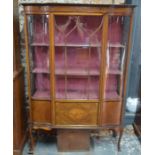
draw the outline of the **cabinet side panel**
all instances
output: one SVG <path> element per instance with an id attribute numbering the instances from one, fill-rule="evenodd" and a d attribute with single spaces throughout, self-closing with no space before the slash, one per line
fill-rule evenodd
<path id="1" fill-rule="evenodd" d="M 51 105 L 50 101 L 32 101 L 32 117 L 34 122 L 47 123 L 45 122 L 51 123 L 51 114 L 50 103 Z"/>
<path id="2" fill-rule="evenodd" d="M 24 88 L 23 73 L 23 69 L 22 69 L 17 73 L 19 74 L 15 77 L 14 78 L 13 84 L 14 84 L 13 92 L 14 90 L 13 94 L 14 96 L 13 103 L 13 112 L 14 110 L 13 117 L 13 126 L 14 124 L 13 133 L 13 139 L 14 149 L 22 149 L 19 147 L 21 147 L 25 134 L 25 129 L 26 127 L 23 120 L 25 116 L 24 113 L 25 113 L 24 108 Z"/>
<path id="3" fill-rule="evenodd" d="M 102 115 L 102 120 L 101 118 L 102 122 L 102 125 L 118 125 L 120 124 L 121 108 L 121 104 L 123 103 L 119 102 L 106 102 L 103 104 Z"/>

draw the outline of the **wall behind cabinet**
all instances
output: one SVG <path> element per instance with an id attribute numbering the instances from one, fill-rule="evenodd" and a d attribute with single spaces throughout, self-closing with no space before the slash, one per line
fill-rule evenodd
<path id="1" fill-rule="evenodd" d="M 128 83 L 127 96 L 130 97 L 138 97 L 139 95 L 140 72 L 141 60 L 141 0 L 130 0 L 130 4 L 134 4 L 138 6 L 135 9 L 134 21 L 133 30 L 132 42 L 131 53 L 131 57 L 130 66 L 129 75 L 128 79 L 129 79 Z"/>
<path id="2" fill-rule="evenodd" d="M 127 5 L 128 4 L 132 4 L 137 5 L 135 9 L 134 18 L 133 29 L 132 40 L 131 53 L 129 69 L 128 79 L 127 90 L 127 94 L 126 98 L 130 97 L 135 98 L 140 96 L 140 87 L 141 69 L 141 0 L 126 0 Z M 135 114 L 133 113 L 126 112 L 124 120 L 125 125 L 126 124 L 131 124 L 133 123 L 135 118 Z"/>

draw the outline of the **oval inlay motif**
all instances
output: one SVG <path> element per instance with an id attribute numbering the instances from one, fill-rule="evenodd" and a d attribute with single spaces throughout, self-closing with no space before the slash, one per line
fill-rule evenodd
<path id="1" fill-rule="evenodd" d="M 75 108 L 76 109 L 71 109 L 69 112 L 69 116 L 71 119 L 78 120 L 85 118 L 87 114 L 86 113 L 84 110 Z"/>

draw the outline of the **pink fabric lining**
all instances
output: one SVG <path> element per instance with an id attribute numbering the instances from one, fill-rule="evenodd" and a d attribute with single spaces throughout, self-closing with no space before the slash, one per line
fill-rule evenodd
<path id="1" fill-rule="evenodd" d="M 122 22 L 121 20 L 121 16 L 111 16 L 109 19 L 109 25 L 108 29 L 109 27 L 108 35 L 108 39 L 109 43 L 122 43 L 122 38 L 123 34 L 122 36 L 123 28 L 123 24 L 120 22 Z"/>
<path id="2" fill-rule="evenodd" d="M 33 18 L 34 16 L 33 21 L 33 43 L 49 43 L 49 32 L 48 23 L 48 19 L 46 15 L 34 15 Z"/>
<path id="3" fill-rule="evenodd" d="M 109 49 L 109 69 L 108 73 L 109 73 L 106 80 L 106 85 L 105 94 L 104 98 L 107 99 L 118 99 L 120 96 L 119 87 L 122 87 L 119 82 L 120 78 L 121 75 L 122 77 L 121 64 L 121 48 L 119 47 L 112 47 L 110 48 Z M 109 19 L 109 26 L 108 37 L 108 41 L 109 43 L 114 45 L 118 44 L 121 45 L 122 43 L 123 31 L 122 16 L 111 16 Z"/>
<path id="4" fill-rule="evenodd" d="M 94 75 L 99 76 L 100 70 L 101 48 L 93 47 L 91 49 L 90 61 L 88 61 L 88 52 L 89 50 L 86 46 L 85 48 L 79 47 L 67 47 L 67 69 L 65 73 L 65 62 L 64 47 L 55 47 L 55 71 L 56 75 L 61 75 L 66 73 L 71 76 L 67 76 L 67 86 L 66 90 L 67 96 L 65 94 L 65 80 L 64 76 L 58 77 L 56 76 L 56 98 L 61 99 L 65 99 L 65 96 L 68 99 L 99 99 L 99 77 L 90 77 L 90 83 L 88 86 L 88 75 Z M 33 60 L 34 64 L 33 68 L 33 72 L 38 74 L 34 74 L 35 93 L 33 94 L 35 98 L 50 98 L 50 79 L 49 74 L 42 74 L 49 72 L 49 48 L 47 45 L 49 44 L 48 20 L 45 15 L 40 16 L 34 16 L 33 21 L 33 38 L 32 45 L 42 44 L 47 46 L 42 46 L 43 47 L 35 46 L 34 49 L 34 53 Z M 59 44 L 67 45 L 65 44 L 83 45 L 87 45 L 91 44 L 96 46 L 101 45 L 101 28 L 90 40 L 90 34 L 93 33 L 102 22 L 102 17 L 84 16 L 80 16 L 80 23 L 84 25 L 82 29 L 76 29 L 65 38 L 63 37 L 75 26 L 75 22 L 73 19 L 65 30 L 55 28 L 55 44 Z M 122 44 L 122 29 L 123 31 L 121 20 L 118 20 L 118 16 L 109 18 L 109 24 L 108 39 L 109 43 L 117 43 Z M 106 83 L 105 98 L 108 99 L 114 98 L 118 98 L 120 94 L 118 92 L 118 77 L 121 75 L 112 75 L 112 72 L 108 77 Z M 115 73 L 119 73 L 120 65 L 120 48 L 111 48 L 110 59 L 110 69 Z M 55 18 L 57 25 L 60 28 L 61 25 L 65 24 L 69 16 L 56 16 Z M 78 77 L 74 77 L 70 75 L 78 75 Z M 44 24 L 43 21 L 47 21 Z M 87 77 L 81 77 L 81 75 Z M 87 73 L 89 69 L 89 74 Z"/>
<path id="5" fill-rule="evenodd" d="M 101 52 L 99 47 L 99 51 L 97 48 L 91 48 L 90 57 L 89 59 L 89 49 L 87 48 L 74 48 L 70 47 L 68 48 L 67 49 L 67 53 L 66 70 L 67 74 L 74 75 L 88 75 L 88 71 L 89 73 L 90 74 L 99 75 L 100 63 L 100 54 Z M 58 47 L 56 48 L 55 49 L 55 66 L 56 74 L 58 74 L 60 75 L 65 73 L 65 52 L 63 48 Z"/>
<path id="6" fill-rule="evenodd" d="M 116 91 L 106 91 L 105 94 L 105 99 L 109 100 L 112 99 L 119 99 L 119 97 L 120 97 Z"/>
<path id="7" fill-rule="evenodd" d="M 90 82 L 88 85 L 88 78 L 77 78 L 77 77 L 72 78 L 67 77 L 66 88 L 66 95 L 67 99 L 98 99 L 99 89 L 99 79 L 97 78 L 90 78 Z M 58 77 L 56 81 L 56 98 L 61 99 L 65 98 L 65 78 L 61 77 Z"/>
<path id="8" fill-rule="evenodd" d="M 109 50 L 110 55 L 109 58 L 110 56 L 110 61 L 109 70 L 120 70 L 121 68 L 121 50 L 122 49 L 118 48 L 114 47 L 116 48 L 109 48 L 110 52 Z"/>
<path id="9" fill-rule="evenodd" d="M 50 99 L 50 95 L 51 97 L 50 92 L 51 91 L 40 91 L 39 90 L 35 91 L 35 92 L 32 97 L 32 98 L 36 99 L 40 99 L 38 98 L 43 99 Z"/>
<path id="10" fill-rule="evenodd" d="M 118 85 L 119 87 L 118 79 L 120 75 L 114 75 L 110 74 L 107 76 L 106 83 L 105 98 L 106 99 L 111 99 L 118 98 L 120 94 L 118 94 Z"/>
<path id="11" fill-rule="evenodd" d="M 96 17 L 98 16 L 55 16 L 55 20 L 56 24 L 55 29 L 55 44 L 65 43 L 65 41 L 68 45 L 68 43 L 75 44 L 84 44 L 93 43 L 97 44 L 100 43 L 101 45 L 101 29 L 92 37 L 90 39 L 90 34 L 93 33 L 94 30 L 98 28 L 102 21 L 102 17 L 100 16 Z M 71 30 L 76 26 L 76 22 L 78 22 L 78 27 L 75 28 L 70 34 L 65 37 L 70 31 Z"/>
<path id="12" fill-rule="evenodd" d="M 42 70 L 47 72 L 48 70 L 49 72 L 49 51 L 48 47 L 40 47 L 36 46 L 35 48 L 34 46 L 34 55 L 33 60 L 34 58 L 33 62 L 34 62 L 33 68 L 35 72 L 40 71 Z"/>
<path id="13" fill-rule="evenodd" d="M 38 74 L 34 74 L 34 93 L 32 94 L 33 96 L 31 97 L 36 98 L 50 99 L 50 81 L 49 74 L 42 74 L 42 73 L 40 74 L 36 73 Z"/>
<path id="14" fill-rule="evenodd" d="M 48 74 L 35 74 L 35 80 L 34 78 L 35 84 L 35 89 L 41 91 L 49 91 L 50 89 L 50 79 Z"/>

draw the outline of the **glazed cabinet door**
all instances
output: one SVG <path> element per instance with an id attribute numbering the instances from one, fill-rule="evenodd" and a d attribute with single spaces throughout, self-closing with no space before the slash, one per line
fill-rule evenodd
<path id="1" fill-rule="evenodd" d="M 50 66 L 51 62 L 50 57 L 50 49 L 49 28 L 49 16 L 51 15 L 38 14 L 34 14 L 36 15 L 27 15 L 26 18 L 27 22 L 28 50 L 28 60 L 27 58 L 29 70 L 28 75 L 30 83 L 30 89 L 31 111 L 32 119 L 33 123 L 51 123 L 52 121 L 52 117 L 51 102 L 52 98 L 51 91 L 51 77 Z"/>
<path id="2" fill-rule="evenodd" d="M 49 15 L 27 15 L 28 36 L 28 40 L 29 56 L 30 74 L 30 75 L 31 95 L 32 99 L 38 100 L 49 100 L 51 99 L 50 86 L 50 59 L 49 54 L 50 56 L 49 47 Z"/>
<path id="3" fill-rule="evenodd" d="M 100 74 L 101 52 L 101 41 L 102 37 L 101 35 L 103 23 L 103 16 L 73 15 L 55 15 L 54 18 L 55 26 L 54 30 L 55 36 L 54 34 L 55 57 L 55 96 L 56 100 L 99 100 L 99 86 Z"/>
<path id="4" fill-rule="evenodd" d="M 107 41 L 106 58 L 106 64 L 104 73 L 105 75 L 103 88 L 104 88 L 103 94 L 102 119 L 102 124 L 110 125 L 113 124 L 120 124 L 121 116 L 121 112 L 124 87 L 125 75 L 127 56 L 129 51 L 128 50 L 128 45 L 130 25 L 130 17 L 128 16 L 108 15 L 108 22 Z"/>
<path id="5" fill-rule="evenodd" d="M 105 77 L 104 85 L 105 87 L 103 99 L 106 100 L 112 101 L 113 100 L 120 100 L 122 99 L 123 89 L 124 77 L 125 65 L 127 53 L 129 31 L 130 21 L 130 17 L 126 16 L 123 16 L 109 15 L 108 20 L 108 38 L 107 43 L 106 58 Z"/>
<path id="6" fill-rule="evenodd" d="M 102 15 L 54 15 L 54 36 L 55 74 L 55 98 L 57 102 L 56 105 L 56 125 L 97 125 L 98 109 L 99 96 L 100 70 L 101 63 L 102 39 L 103 17 Z"/>

